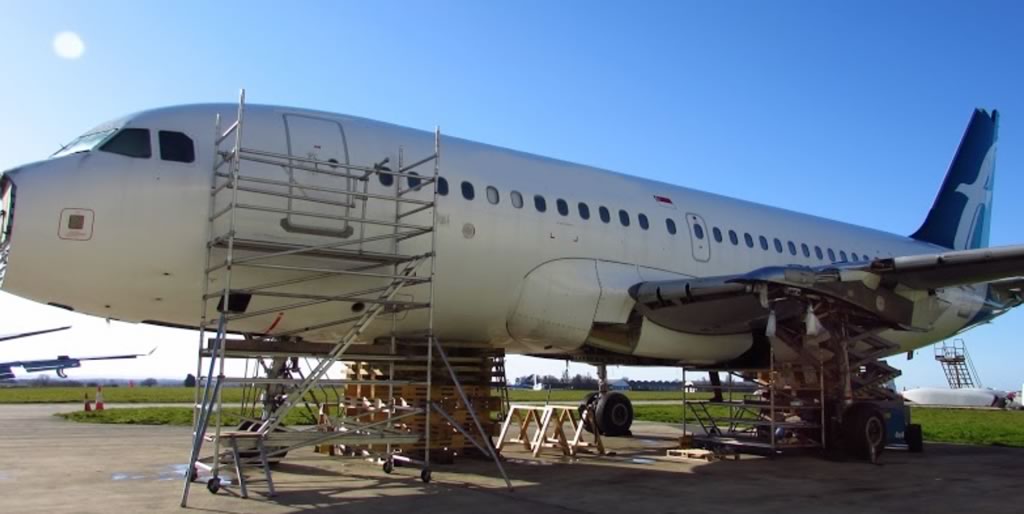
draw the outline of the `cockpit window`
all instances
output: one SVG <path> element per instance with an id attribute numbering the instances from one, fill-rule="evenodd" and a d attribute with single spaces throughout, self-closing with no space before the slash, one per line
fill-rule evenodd
<path id="1" fill-rule="evenodd" d="M 194 162 L 195 158 L 195 154 L 193 141 L 186 135 L 180 132 L 164 131 L 159 131 L 159 142 L 161 159 L 167 161 L 190 163 Z"/>
<path id="2" fill-rule="evenodd" d="M 148 129 L 129 128 L 120 130 L 115 136 L 101 146 L 99 150 L 103 151 L 138 158 L 150 158 L 152 154 L 151 149 L 150 137 Z"/>
<path id="3" fill-rule="evenodd" d="M 97 145 L 103 141 L 117 129 L 106 129 L 88 133 L 77 138 L 63 147 L 51 156 L 51 158 L 61 157 L 67 155 L 77 153 L 90 151 Z"/>

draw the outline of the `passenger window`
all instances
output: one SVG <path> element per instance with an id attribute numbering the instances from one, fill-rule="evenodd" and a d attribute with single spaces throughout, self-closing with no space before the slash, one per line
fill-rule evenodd
<path id="1" fill-rule="evenodd" d="M 588 220 L 590 217 L 590 213 L 589 208 L 586 203 L 580 202 L 578 205 L 578 210 L 580 217 L 584 220 Z"/>
<path id="2" fill-rule="evenodd" d="M 495 187 L 491 186 L 487 186 L 486 191 L 486 195 L 488 202 L 494 205 L 498 204 L 500 200 L 500 196 L 498 191 Z"/>
<path id="3" fill-rule="evenodd" d="M 461 188 L 463 197 L 467 200 L 473 200 L 475 197 L 475 193 L 473 185 L 467 181 L 462 181 Z"/>
<path id="4" fill-rule="evenodd" d="M 518 209 L 522 208 L 524 204 L 523 199 L 521 193 L 513 190 L 510 194 L 513 207 Z"/>
<path id="5" fill-rule="evenodd" d="M 644 230 L 648 230 L 649 226 L 649 222 L 647 217 L 645 216 L 647 215 L 640 213 L 642 214 L 638 214 L 638 223 L 640 227 Z"/>
<path id="6" fill-rule="evenodd" d="M 606 207 L 602 206 L 599 209 L 599 216 L 602 222 L 606 223 L 610 223 L 610 212 Z"/>
<path id="7" fill-rule="evenodd" d="M 834 252 L 833 249 L 829 248 L 827 250 L 828 257 L 830 262 L 836 262 L 836 257 Z"/>
<path id="8" fill-rule="evenodd" d="M 847 262 L 848 260 L 845 251 L 840 250 L 839 254 L 842 262 Z"/>
<path id="9" fill-rule="evenodd" d="M 853 262 L 857 262 L 860 260 L 858 254 L 854 253 L 851 253 L 851 259 Z"/>
<path id="10" fill-rule="evenodd" d="M 814 248 L 816 257 L 820 260 L 824 259 L 823 255 L 822 250 L 819 246 L 815 246 Z"/>
<path id="11" fill-rule="evenodd" d="M 728 233 L 730 242 L 735 246 L 738 245 L 738 237 L 735 231 L 733 230 L 729 230 Z"/>
<path id="12" fill-rule="evenodd" d="M 788 249 L 792 256 L 793 255 L 797 255 L 797 251 L 794 242 L 790 241 L 787 242 Z"/>
<path id="13" fill-rule="evenodd" d="M 566 217 L 569 213 L 569 209 L 567 203 L 564 199 L 556 199 L 556 207 L 559 214 Z"/>
<path id="14" fill-rule="evenodd" d="M 748 248 L 753 248 L 754 246 L 754 240 L 751 234 L 747 233 L 744 233 L 744 239 L 745 243 Z"/>
<path id="15" fill-rule="evenodd" d="M 628 213 L 624 210 L 620 210 L 618 214 L 619 215 L 619 219 L 622 226 L 627 227 L 630 225 L 630 219 Z"/>
<path id="16" fill-rule="evenodd" d="M 809 258 L 811 254 L 809 248 L 806 243 L 801 243 L 801 249 L 804 256 L 805 257 Z"/>
<path id="17" fill-rule="evenodd" d="M 669 233 L 673 235 L 675 235 L 677 232 L 676 224 L 675 223 L 672 219 L 666 218 L 666 227 Z"/>
<path id="18" fill-rule="evenodd" d="M 534 199 L 535 207 L 538 212 L 546 212 L 546 201 L 544 197 L 540 195 L 535 195 Z"/>
<path id="19" fill-rule="evenodd" d="M 147 129 L 129 128 L 120 130 L 114 137 L 103 145 L 99 150 L 135 158 L 151 158 L 151 146 L 149 130 Z"/>
<path id="20" fill-rule="evenodd" d="M 437 188 L 437 193 L 443 196 L 447 196 L 449 192 L 449 186 L 447 180 L 443 177 L 438 177 Z M 383 177 L 383 175 L 380 176 Z"/>
<path id="21" fill-rule="evenodd" d="M 175 162 L 190 163 L 194 162 L 195 157 L 193 141 L 188 136 L 181 132 L 159 131 L 158 135 L 161 157 L 162 160 Z"/>
<path id="22" fill-rule="evenodd" d="M 378 177 L 381 184 L 386 187 L 391 187 L 394 183 L 394 176 L 389 174 L 383 173 L 378 173 Z M 384 171 L 390 171 L 389 167 L 381 167 L 380 169 Z"/>
<path id="23" fill-rule="evenodd" d="M 769 244 L 767 239 L 765 236 L 761 235 L 760 237 L 759 235 L 759 243 L 762 250 L 767 251 L 769 248 Z"/>
<path id="24" fill-rule="evenodd" d="M 774 238 L 774 245 L 777 252 L 778 253 L 783 253 L 783 246 L 781 242 L 778 238 Z"/>
<path id="25" fill-rule="evenodd" d="M 714 238 L 716 242 L 721 243 L 723 239 L 722 234 L 719 228 L 718 227 L 714 227 L 712 232 Z"/>
<path id="26" fill-rule="evenodd" d="M 409 176 L 407 178 L 407 183 L 410 189 L 418 191 L 420 188 L 422 181 L 419 177 L 419 174 L 415 172 L 409 172 Z"/>

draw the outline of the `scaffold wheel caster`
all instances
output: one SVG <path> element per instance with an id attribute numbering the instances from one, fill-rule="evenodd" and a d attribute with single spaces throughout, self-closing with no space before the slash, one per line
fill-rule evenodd
<path id="1" fill-rule="evenodd" d="M 382 467 L 384 472 L 387 474 L 391 474 L 394 470 L 395 464 L 394 466 L 394 461 L 392 459 L 388 459 L 386 460 L 385 460 Z"/>
<path id="2" fill-rule="evenodd" d="M 427 468 L 421 471 L 420 477 L 423 483 L 429 483 L 431 480 L 431 469 Z"/>
<path id="3" fill-rule="evenodd" d="M 207 481 L 207 488 L 211 494 L 216 494 L 219 490 L 221 485 L 219 478 L 213 477 Z"/>

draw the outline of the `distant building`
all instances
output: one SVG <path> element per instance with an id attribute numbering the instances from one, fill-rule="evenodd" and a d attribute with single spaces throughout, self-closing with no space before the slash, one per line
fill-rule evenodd
<path id="1" fill-rule="evenodd" d="M 635 391 L 682 391 L 683 387 L 682 381 L 678 380 L 669 381 L 649 380 L 631 380 L 629 383 L 629 389 Z M 693 383 L 691 382 L 687 382 L 688 387 L 692 387 Z"/>
<path id="2" fill-rule="evenodd" d="M 608 386 L 609 390 L 622 391 L 635 390 L 632 386 L 632 382 L 626 379 L 620 378 L 618 379 L 608 379 Z"/>

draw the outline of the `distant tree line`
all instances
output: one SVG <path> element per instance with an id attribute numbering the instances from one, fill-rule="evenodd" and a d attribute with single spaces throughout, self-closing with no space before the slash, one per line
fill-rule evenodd
<path id="1" fill-rule="evenodd" d="M 551 375 L 528 375 L 515 378 L 513 384 L 518 387 L 531 387 L 536 383 L 542 384 L 545 388 L 560 389 L 570 389 L 593 390 L 598 389 L 598 380 L 590 375 L 577 374 L 570 377 L 566 372 L 562 377 L 558 377 Z"/>

